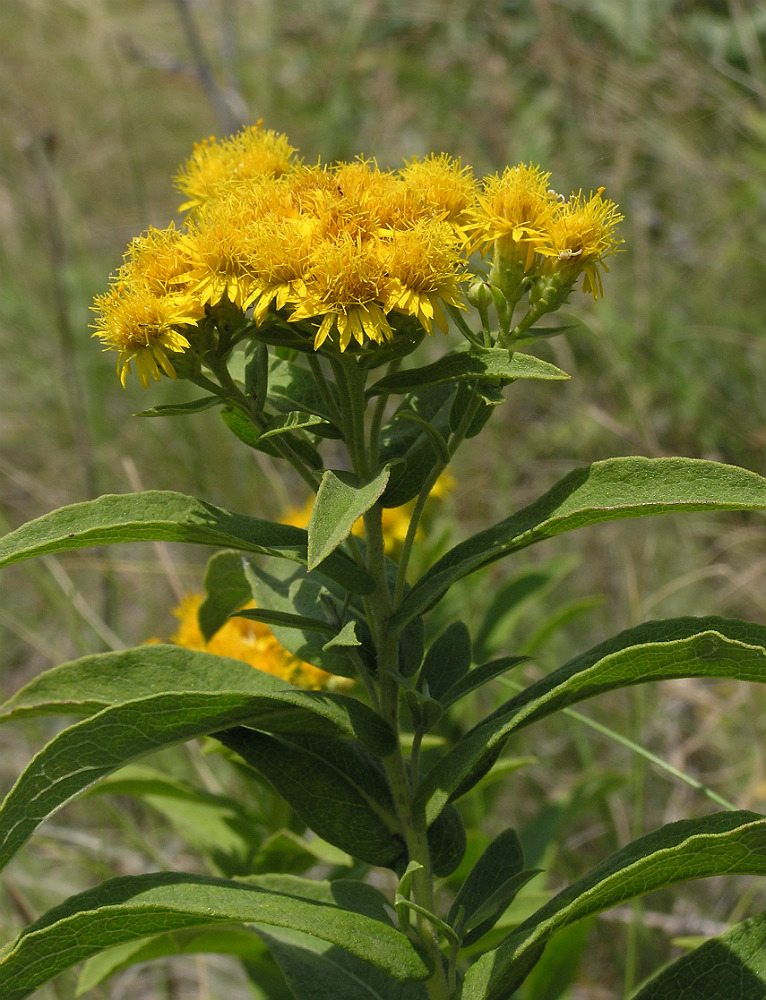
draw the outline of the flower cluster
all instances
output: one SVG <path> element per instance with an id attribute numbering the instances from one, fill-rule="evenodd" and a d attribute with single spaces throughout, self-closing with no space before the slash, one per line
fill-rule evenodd
<path id="1" fill-rule="evenodd" d="M 579 276 L 583 273 L 583 290 L 598 298 L 603 292 L 599 267 L 609 270 L 603 260 L 616 251 L 623 241 L 615 235 L 615 228 L 623 218 L 614 203 L 603 198 L 604 189 L 600 188 L 585 200 L 582 191 L 567 198 L 550 188 L 550 175 L 536 166 L 519 164 L 485 180 L 468 228 L 472 247 L 485 253 L 493 246 L 496 275 L 503 290 L 510 299 L 517 297 L 523 285 L 531 289 L 534 299 L 536 283 L 538 297 L 552 287 L 566 296 Z"/>
<path id="2" fill-rule="evenodd" d="M 444 154 L 413 160 L 397 171 L 384 171 L 367 159 L 333 165 L 303 165 L 284 136 L 262 129 L 259 124 L 221 142 L 211 138 L 198 145 L 175 179 L 186 199 L 180 208 L 188 213 L 182 228 L 153 229 L 134 240 L 108 291 L 95 299 L 95 336 L 119 354 L 117 368 L 123 385 L 134 361 L 141 384 L 179 373 L 178 356 L 190 350 L 205 361 L 207 321 L 221 310 L 240 316 L 248 336 L 264 336 L 275 324 L 302 338 L 308 350 L 374 347 L 415 332 L 448 331 L 446 308 L 464 308 L 467 257 L 473 249 L 495 246 L 497 253 L 522 260 L 521 272 L 564 275 L 570 289 L 579 273 L 585 273 L 585 290 L 600 292 L 598 266 L 618 246 L 613 230 L 620 218 L 615 207 L 598 193 L 585 202 L 580 194 L 564 204 L 547 188 L 548 175 L 533 167 L 519 167 L 477 185 L 469 168 Z"/>

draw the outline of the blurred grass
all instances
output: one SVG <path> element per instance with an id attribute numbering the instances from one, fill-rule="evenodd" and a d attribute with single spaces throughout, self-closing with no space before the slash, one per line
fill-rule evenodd
<path id="1" fill-rule="evenodd" d="M 0 11 L 0 469 L 0 528 L 9 528 L 61 504 L 136 487 L 178 489 L 238 509 L 274 517 L 300 489 L 290 481 L 285 492 L 269 466 L 243 454 L 212 413 L 179 422 L 131 419 L 133 411 L 180 396 L 176 385 L 121 390 L 108 357 L 89 338 L 89 304 L 120 260 L 128 240 L 149 225 L 166 226 L 180 200 L 169 180 L 196 140 L 257 119 L 286 134 L 308 160 L 374 156 L 383 167 L 434 150 L 461 156 L 480 176 L 521 160 L 542 163 L 558 190 L 604 188 L 625 212 L 626 253 L 613 258 L 603 303 L 572 299 L 573 331 L 543 349 L 575 378 L 565 386 L 515 385 L 487 431 L 486 446 L 461 456 L 453 508 L 459 532 L 475 530 L 539 494 L 574 465 L 615 454 L 682 454 L 715 458 L 766 473 L 766 338 L 762 316 L 766 269 L 766 3 L 735 0 L 599 0 L 472 2 L 465 0 L 160 0 L 5 0 Z M 598 596 L 602 602 L 547 639 L 534 669 L 547 670 L 605 635 L 647 617 L 715 613 L 762 620 L 766 617 L 766 551 L 762 519 L 693 517 L 606 526 L 557 540 L 523 558 L 533 568 L 552 558 L 573 558 L 575 567 L 549 596 L 547 605 Z M 131 645 L 151 634 L 167 634 L 177 588 L 200 585 L 206 551 L 170 549 L 171 574 L 156 551 L 147 546 L 88 552 L 5 571 L 0 610 L 1 694 L 8 694 L 33 672 L 117 640 Z M 609 722 L 618 717 L 628 734 L 709 782 L 742 806 L 764 809 L 763 693 L 682 681 L 642 695 L 603 699 L 587 710 Z M 557 861 L 556 878 L 569 877 L 629 834 L 702 807 L 699 800 L 562 720 L 536 736 L 534 751 L 543 762 L 525 780 L 526 806 L 506 802 L 498 825 L 524 821 L 545 799 L 578 797 L 578 780 L 611 771 L 630 783 L 588 799 Z M 703 886 L 687 890 L 676 907 L 726 920 L 738 906 L 730 892 Z M 616 996 L 624 970 L 623 940 L 610 924 L 593 951 Z M 4 732 L 3 784 L 8 785 L 31 749 Z M 65 864 L 68 887 L 50 887 L 46 905 L 96 876 L 85 862 Z M 511 648 L 533 635 L 545 617 L 531 605 L 508 640 Z M 641 952 L 643 974 L 668 950 L 654 932 Z M 102 814 L 89 822 L 108 841 L 119 824 Z M 181 997 L 184 988 L 150 982 L 146 995 Z M 495 567 L 486 582 L 494 588 L 507 567 Z"/>

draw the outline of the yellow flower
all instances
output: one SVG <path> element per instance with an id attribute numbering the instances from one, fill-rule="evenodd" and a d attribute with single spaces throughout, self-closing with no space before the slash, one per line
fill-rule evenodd
<path id="1" fill-rule="evenodd" d="M 432 155 L 421 160 L 414 158 L 399 174 L 407 186 L 412 188 L 420 200 L 430 211 L 435 219 L 444 220 L 458 227 L 468 221 L 468 209 L 474 206 L 476 195 L 476 188 L 470 167 L 463 168 L 459 159 L 454 160 L 446 154 Z"/>
<path id="2" fill-rule="evenodd" d="M 234 136 L 220 142 L 213 137 L 195 145 L 192 156 L 188 159 L 175 178 L 176 186 L 189 198 L 179 207 L 179 211 L 197 210 L 211 199 L 219 196 L 222 190 L 231 185 L 262 177 L 276 178 L 288 171 L 294 164 L 293 158 L 294 149 L 290 146 L 286 137 L 270 130 L 264 131 L 259 122 L 257 126 L 246 127 Z"/>
<path id="3" fill-rule="evenodd" d="M 354 240 L 348 233 L 340 233 L 337 239 L 326 239 L 317 245 L 309 262 L 305 284 L 305 291 L 289 318 L 290 322 L 321 316 L 322 320 L 315 336 L 314 348 L 318 349 L 337 328 L 340 351 L 345 351 L 353 338 L 361 346 L 368 340 L 378 343 L 393 339 L 394 333 L 387 319 L 383 305 L 391 291 L 392 281 L 387 273 L 384 254 L 381 250 L 380 240 L 374 239 L 363 243 L 360 239 Z"/>
<path id="4" fill-rule="evenodd" d="M 270 307 L 280 310 L 290 303 L 298 303 L 305 294 L 305 280 L 320 223 L 313 217 L 300 215 L 295 217 L 268 216 L 253 227 L 251 264 L 254 276 L 253 318 L 258 325 L 263 322 Z"/>
<path id="5" fill-rule="evenodd" d="M 242 660 L 255 668 L 279 677 L 299 687 L 316 690 L 330 687 L 336 689 L 349 686 L 350 681 L 336 677 L 295 657 L 284 648 L 265 624 L 245 618 L 231 618 L 206 642 L 199 628 L 198 611 L 203 599 L 201 594 L 187 594 L 173 613 L 179 621 L 178 631 L 170 638 L 171 642 L 189 649 L 208 652 L 220 656 Z M 255 607 L 252 603 L 246 607 Z"/>
<path id="6" fill-rule="evenodd" d="M 187 268 L 182 249 L 181 235 L 172 222 L 167 228 L 162 230 L 151 227 L 144 233 L 132 240 L 125 255 L 125 262 L 119 276 L 127 282 L 144 283 L 157 296 L 179 291 L 175 286 L 178 278 Z"/>
<path id="7" fill-rule="evenodd" d="M 237 197 L 210 204 L 201 211 L 180 238 L 187 265 L 186 269 L 178 278 L 203 305 L 214 306 L 225 298 L 244 312 L 257 293 L 251 260 L 251 246 L 249 231 L 252 225 L 252 215 Z"/>
<path id="8" fill-rule="evenodd" d="M 159 380 L 162 372 L 172 378 L 177 376 L 168 354 L 183 352 L 191 346 L 183 327 L 193 327 L 204 311 L 184 294 L 157 294 L 150 283 L 139 279 L 129 284 L 117 279 L 110 290 L 95 299 L 93 308 L 97 315 L 94 336 L 100 338 L 108 350 L 118 350 L 117 371 L 123 387 L 134 360 L 141 385 L 147 389 L 150 379 Z"/>
<path id="9" fill-rule="evenodd" d="M 330 207 L 331 216 L 327 220 L 334 232 L 346 231 L 355 237 L 357 233 L 373 236 L 382 228 L 395 228 L 407 225 L 418 216 L 420 201 L 415 192 L 393 173 L 379 170 L 375 162 L 361 159 L 351 163 L 342 163 L 336 166 L 331 175 L 335 184 L 336 200 Z"/>
<path id="10" fill-rule="evenodd" d="M 581 191 L 560 207 L 553 218 L 548 235 L 549 246 L 541 251 L 546 258 L 543 271 L 564 276 L 567 281 L 574 282 L 581 272 L 584 276 L 582 291 L 592 293 L 596 300 L 603 292 L 599 265 L 605 270 L 609 270 L 603 259 L 616 251 L 624 241 L 615 235 L 615 227 L 624 218 L 619 212 L 617 204 L 602 198 L 604 188 L 600 188 L 585 201 Z"/>
<path id="11" fill-rule="evenodd" d="M 422 221 L 409 228 L 391 231 L 388 243 L 388 253 L 385 259 L 387 273 L 394 283 L 386 302 L 387 311 L 392 309 L 415 317 L 429 334 L 433 323 L 445 334 L 448 330 L 448 323 L 441 304 L 445 302 L 459 308 L 465 308 L 460 297 L 461 283 L 465 280 L 460 272 L 463 262 L 458 251 L 458 241 L 451 227 L 444 222 Z"/>
<path id="12" fill-rule="evenodd" d="M 490 244 L 496 244 L 496 255 L 523 265 L 524 272 L 532 270 L 536 251 L 545 244 L 546 236 L 557 202 L 556 195 L 548 189 L 550 174 L 542 171 L 538 166 L 520 164 L 513 168 L 506 168 L 502 176 L 496 175 L 486 178 L 483 183 L 483 192 L 478 195 L 478 208 L 474 210 L 469 226 L 471 251 L 478 248 L 485 252 Z"/>

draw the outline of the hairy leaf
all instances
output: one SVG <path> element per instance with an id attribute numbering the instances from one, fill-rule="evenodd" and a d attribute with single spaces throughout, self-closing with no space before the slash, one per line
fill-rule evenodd
<path id="1" fill-rule="evenodd" d="M 0 567 L 31 557 L 90 546 L 141 541 L 171 541 L 211 545 L 270 555 L 306 564 L 309 539 L 305 530 L 293 526 L 258 519 L 228 511 L 197 499 L 169 491 L 148 491 L 141 493 L 103 496 L 96 499 L 61 508 L 24 525 L 0 539 Z M 343 553 L 332 553 L 323 563 L 322 572 L 348 589 L 369 594 L 374 588 L 374 583 L 365 572 Z"/>
<path id="2" fill-rule="evenodd" d="M 708 618 L 683 618 L 651 622 L 626 631 L 584 653 L 520 693 L 467 733 L 435 765 L 424 777 L 415 797 L 414 810 L 423 825 L 430 824 L 447 801 L 464 793 L 474 786 L 494 764 L 512 732 L 565 707 L 606 691 L 635 684 L 679 677 L 723 677 L 766 683 L 766 628 L 753 623 L 712 617 Z"/>
<path id="3" fill-rule="evenodd" d="M 373 865 L 394 867 L 405 852 L 404 843 L 397 833 L 393 805 L 384 773 L 377 762 L 353 742 L 310 739 L 282 739 L 249 729 L 240 727 L 215 735 L 224 745 L 235 752 L 251 767 L 264 777 L 315 833 L 338 848 Z"/>
<path id="4" fill-rule="evenodd" d="M 483 955 L 469 970 L 464 981 L 462 1000 L 504 1000 L 519 986 L 529 971 L 531 958 L 535 960 L 551 934 L 579 920 L 661 887 L 692 879 L 728 874 L 766 875 L 766 818 L 750 812 L 732 811 L 672 823 L 633 842 L 609 857 L 530 916 L 496 948 Z"/>
<path id="5" fill-rule="evenodd" d="M 23 1000 L 64 970 L 107 948 L 150 935 L 205 926 L 221 922 L 250 922 L 298 930 L 338 946 L 399 980 L 425 980 L 430 970 L 407 938 L 388 923 L 329 903 L 259 886 L 256 881 L 246 884 L 173 872 L 114 878 L 55 907 L 21 933 L 17 939 L 0 954 L 0 995 L 5 1000 Z M 263 885 L 274 884 L 264 879 Z"/>
<path id="6" fill-rule="evenodd" d="M 674 962 L 648 983 L 634 996 L 633 1000 L 744 1000 L 762 1000 L 766 995 L 766 912 L 737 924 L 721 935 L 707 941 L 702 945 Z"/>
<path id="7" fill-rule="evenodd" d="M 517 353 L 501 348 L 472 348 L 448 353 L 434 363 L 387 376 L 375 383 L 368 391 L 368 397 L 384 393 L 405 393 L 438 383 L 466 379 L 491 379 L 514 380 L 520 378 L 547 379 L 568 379 L 569 375 L 552 365 L 533 356 Z"/>
<path id="8" fill-rule="evenodd" d="M 686 511 L 721 510 L 766 510 L 766 480 L 752 472 L 736 467 L 703 460 L 680 458 L 653 459 L 630 457 L 605 460 L 573 471 L 533 503 L 490 528 L 480 532 L 451 549 L 411 588 L 406 600 L 392 617 L 391 629 L 400 629 L 412 618 L 435 605 L 455 582 L 494 561 L 537 542 L 574 529 L 617 519 L 651 516 Z"/>
<path id="9" fill-rule="evenodd" d="M 308 529 L 308 569 L 312 570 L 325 560 L 350 533 L 355 522 L 374 505 L 384 491 L 390 472 L 389 467 L 385 467 L 367 482 L 362 482 L 350 473 L 326 471 L 322 478 L 313 507 Z"/>

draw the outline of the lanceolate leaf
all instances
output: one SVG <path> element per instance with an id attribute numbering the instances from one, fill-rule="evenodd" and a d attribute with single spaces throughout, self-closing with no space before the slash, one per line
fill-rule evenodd
<path id="1" fill-rule="evenodd" d="M 419 493 L 434 466 L 434 449 L 430 438 L 419 425 L 398 418 L 401 412 L 414 412 L 445 438 L 450 434 L 449 416 L 453 398 L 455 394 L 455 385 L 443 383 L 430 386 L 412 393 L 405 398 L 381 431 L 379 452 L 380 462 L 391 464 L 391 476 L 382 500 L 384 507 L 397 507 L 407 502 Z"/>
<path id="2" fill-rule="evenodd" d="M 418 679 L 418 689 L 439 702 L 447 690 L 462 679 L 469 671 L 471 660 L 471 638 L 467 626 L 461 621 L 454 621 L 433 642 L 427 652 Z"/>
<path id="3" fill-rule="evenodd" d="M 335 693 L 300 690 L 273 675 L 257 670 L 242 661 L 191 650 L 173 645 L 151 644 L 119 652 L 98 654 L 60 665 L 40 675 L 0 706 L 0 721 L 31 715 L 92 715 L 106 709 L 116 708 L 154 696 L 180 696 L 187 694 L 201 702 L 207 697 L 225 696 L 235 705 L 237 698 L 256 712 L 251 722 L 271 731 L 286 732 L 311 732 L 358 738 L 370 751 L 384 755 L 395 747 L 393 735 L 387 725 L 359 699 Z"/>
<path id="4" fill-rule="evenodd" d="M 520 873 L 524 868 L 524 856 L 522 846 L 515 831 L 509 829 L 502 832 L 491 842 L 477 861 L 461 886 L 453 902 L 448 915 L 448 922 L 454 926 L 461 908 L 463 912 L 463 927 L 467 924 L 475 912 L 479 910 L 488 898 L 510 878 Z"/>
<path id="5" fill-rule="evenodd" d="M 432 364 L 387 376 L 375 383 L 368 391 L 369 396 L 385 393 L 406 393 L 433 384 L 461 379 L 493 379 L 512 380 L 520 378 L 550 379 L 568 379 L 568 375 L 553 365 L 534 357 L 500 348 L 472 349 L 451 352 Z"/>
<path id="6" fill-rule="evenodd" d="M 721 510 L 766 510 L 766 480 L 754 473 L 737 467 L 701 460 L 681 458 L 653 459 L 630 457 L 606 460 L 573 471 L 537 500 L 498 524 L 475 535 L 451 549 L 414 585 L 400 609 L 392 617 L 391 628 L 400 629 L 413 617 L 424 612 L 440 600 L 452 584 L 485 565 L 541 540 L 581 527 L 622 518 L 651 516 L 686 511 Z"/>
<path id="7" fill-rule="evenodd" d="M 225 922 L 251 922 L 301 931 L 340 947 L 398 980 L 423 980 L 430 971 L 407 937 L 383 921 L 325 902 L 259 887 L 256 879 L 251 885 L 179 873 L 159 873 L 115 878 L 67 900 L 31 925 L 0 956 L 0 995 L 5 1000 L 23 1000 L 62 971 L 108 947 L 151 935 Z"/>
<path id="8" fill-rule="evenodd" d="M 560 709 L 603 692 L 628 685 L 678 677 L 723 677 L 766 683 L 766 628 L 753 623 L 711 617 L 707 618 L 683 618 L 651 622 L 626 631 L 586 652 L 520 693 L 463 736 L 425 776 L 416 794 L 414 809 L 422 825 L 430 824 L 446 802 L 466 792 L 475 785 L 494 764 L 512 732 Z"/>
<path id="9" fill-rule="evenodd" d="M 284 410 L 301 410 L 330 420 L 332 416 L 319 389 L 313 374 L 304 367 L 276 357 L 271 357 L 269 363 L 269 396 Z M 334 384 L 328 381 L 328 390 L 334 398 L 336 392 Z"/>
<path id="10" fill-rule="evenodd" d="M 249 694 L 237 690 L 173 691 L 140 697 L 109 707 L 60 732 L 28 765 L 0 807 L 0 868 L 4 865 L 40 824 L 73 797 L 103 776 L 145 755 L 171 745 L 242 724 L 258 725 L 273 731 L 350 735 L 353 728 L 368 741 L 374 731 L 357 715 L 357 724 L 352 723 L 346 707 L 338 704 L 336 696 L 293 689 Z"/>
<path id="11" fill-rule="evenodd" d="M 279 965 L 297 1000 L 387 1000 L 427 1000 L 429 994 L 421 983 L 396 981 L 383 972 L 356 958 L 343 949 L 296 931 L 271 928 L 256 924 L 256 928 Z"/>
<path id="12" fill-rule="evenodd" d="M 721 936 L 709 940 L 693 951 L 674 962 L 648 983 L 634 996 L 633 1000 L 727 1000 L 732 997 L 738 1000 L 764 1000 L 766 992 L 766 912 L 733 926 Z"/>
<path id="13" fill-rule="evenodd" d="M 327 471 L 323 475 L 314 504 L 308 528 L 308 569 L 312 570 L 325 560 L 350 533 L 354 524 L 379 498 L 383 492 L 389 477 L 389 468 L 385 467 L 367 482 L 362 482 L 350 473 Z"/>
<path id="14" fill-rule="evenodd" d="M 221 397 L 214 395 L 208 395 L 185 403 L 163 404 L 152 407 L 134 414 L 134 416 L 141 417 L 180 416 L 195 414 L 216 405 L 222 405 L 224 401 Z"/>
<path id="15" fill-rule="evenodd" d="M 495 949 L 482 956 L 469 970 L 464 981 L 462 1000 L 500 1000 L 512 995 L 530 969 L 529 956 L 536 956 L 547 939 L 557 931 L 579 920 L 661 887 L 692 879 L 727 874 L 766 875 L 766 818 L 750 812 L 737 811 L 718 813 L 700 818 L 672 823 L 633 842 L 611 856 L 547 903 L 525 921 Z"/>
<path id="16" fill-rule="evenodd" d="M 384 773 L 375 760 L 350 741 L 311 739 L 282 739 L 241 727 L 215 735 L 223 744 L 240 755 L 245 762 L 265 778 L 316 834 L 340 849 L 371 864 L 393 867 L 405 853 L 403 839 L 395 833 L 397 821 Z"/>
<path id="17" fill-rule="evenodd" d="M 264 554 L 303 563 L 307 560 L 308 537 L 306 531 L 296 527 L 258 519 L 225 510 L 203 501 L 170 491 L 149 491 L 143 493 L 105 496 L 59 509 L 24 525 L 0 539 L 0 566 L 35 556 L 91 546 L 138 541 L 168 541 L 204 544 Z M 374 583 L 363 570 L 344 554 L 335 552 L 324 560 L 322 572 L 354 592 L 367 593 L 374 589 Z"/>

